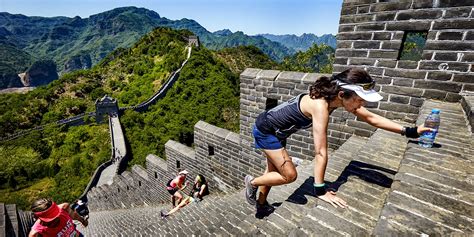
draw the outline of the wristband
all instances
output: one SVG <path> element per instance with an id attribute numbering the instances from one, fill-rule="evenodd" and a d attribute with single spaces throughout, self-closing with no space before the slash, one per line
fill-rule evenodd
<path id="1" fill-rule="evenodd" d="M 314 183 L 313 186 L 315 191 L 315 195 L 317 196 L 321 196 L 325 194 L 326 194 L 326 192 L 325 183 L 319 184 Z"/>
<path id="2" fill-rule="evenodd" d="M 400 133 L 402 135 L 400 136 L 405 136 L 406 135 L 406 131 L 407 127 L 403 126 Z"/>
<path id="3" fill-rule="evenodd" d="M 417 131 L 417 126 L 413 127 L 408 127 L 406 128 L 406 132 L 405 136 L 409 138 L 418 138 L 419 136 L 418 132 Z"/>

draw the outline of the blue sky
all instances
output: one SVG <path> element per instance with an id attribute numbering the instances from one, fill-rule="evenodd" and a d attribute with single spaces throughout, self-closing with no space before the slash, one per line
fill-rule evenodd
<path id="1" fill-rule="evenodd" d="M 328 33 L 337 34 L 342 0 L 60 0 L 0 0 L 0 12 L 18 13 L 30 16 L 66 16 L 71 17 L 76 16 L 85 17 L 118 7 L 131 6 L 144 7 L 157 12 L 163 17 L 174 20 L 185 18 L 194 19 L 211 32 L 226 28 L 234 32 L 241 31 L 250 35 L 261 33 L 284 34 L 293 34 L 312 33 L 318 35 Z"/>

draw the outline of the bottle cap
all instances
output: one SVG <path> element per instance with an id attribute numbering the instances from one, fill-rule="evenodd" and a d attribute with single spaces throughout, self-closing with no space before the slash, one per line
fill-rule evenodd
<path id="1" fill-rule="evenodd" d="M 440 112 L 440 109 L 432 109 L 432 111 L 430 112 L 437 114 L 441 113 Z"/>

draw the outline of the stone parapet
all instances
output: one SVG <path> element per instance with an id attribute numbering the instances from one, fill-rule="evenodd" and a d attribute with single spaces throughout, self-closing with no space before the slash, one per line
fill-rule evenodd
<path id="1" fill-rule="evenodd" d="M 474 93 L 471 93 L 467 94 L 467 93 L 463 95 L 461 102 L 461 104 L 465 113 L 467 117 L 468 122 L 470 125 L 471 134 L 472 133 L 474 133 Z"/>

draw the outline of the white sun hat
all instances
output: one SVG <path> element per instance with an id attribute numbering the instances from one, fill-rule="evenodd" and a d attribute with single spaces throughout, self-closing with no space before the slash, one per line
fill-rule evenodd
<path id="1" fill-rule="evenodd" d="M 338 81 L 337 82 L 339 86 L 340 84 L 341 88 L 342 88 L 353 91 L 359 96 L 366 101 L 371 102 L 376 102 L 382 100 L 383 98 L 380 94 L 373 89 L 374 88 L 365 90 L 364 89 L 361 85 L 355 84 L 349 84 L 344 82 Z M 367 83 L 365 84 L 369 84 L 371 83 Z"/>

